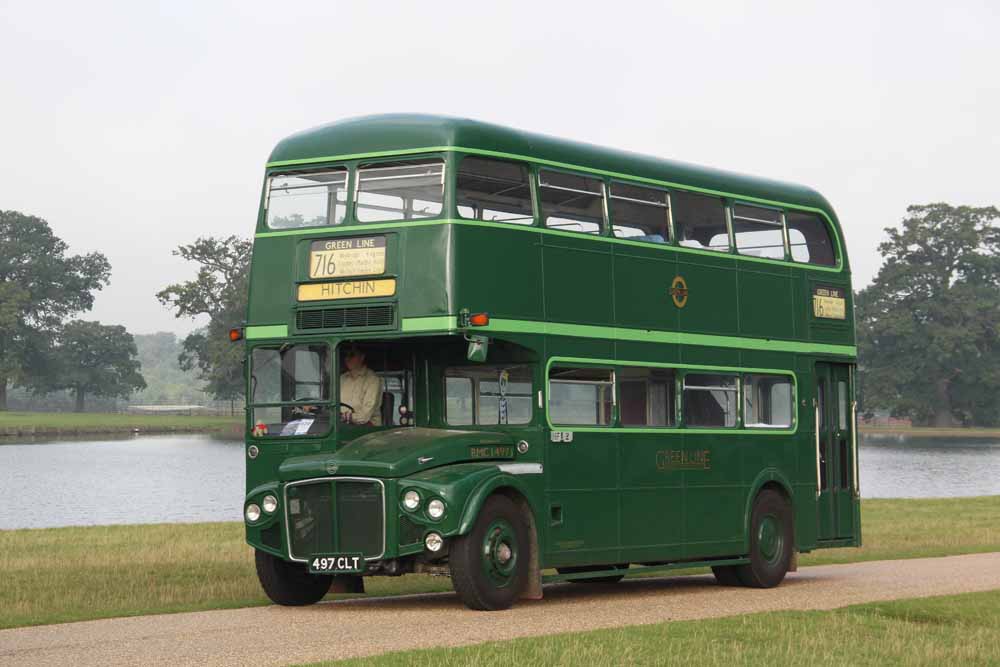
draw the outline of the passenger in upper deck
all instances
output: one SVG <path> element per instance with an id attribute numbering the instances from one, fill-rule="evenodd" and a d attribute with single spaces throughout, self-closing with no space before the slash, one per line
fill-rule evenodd
<path id="1" fill-rule="evenodd" d="M 340 402 L 351 407 L 340 406 L 341 420 L 350 423 L 377 426 L 382 424 L 381 409 L 383 386 L 383 380 L 375 372 L 368 368 L 365 362 L 365 354 L 358 346 L 351 344 L 345 349 L 344 366 L 347 370 L 340 376 Z"/>

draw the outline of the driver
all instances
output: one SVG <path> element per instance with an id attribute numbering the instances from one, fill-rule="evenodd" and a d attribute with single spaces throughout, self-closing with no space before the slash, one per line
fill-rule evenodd
<path id="1" fill-rule="evenodd" d="M 345 352 L 344 366 L 347 370 L 340 376 L 340 402 L 351 407 L 353 411 L 342 404 L 340 407 L 342 421 L 358 424 L 377 426 L 381 425 L 381 407 L 383 388 L 383 380 L 365 364 L 365 352 L 355 345 L 350 345 Z"/>

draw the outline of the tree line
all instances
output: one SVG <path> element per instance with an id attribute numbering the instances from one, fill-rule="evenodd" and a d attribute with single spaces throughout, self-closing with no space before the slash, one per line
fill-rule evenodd
<path id="1" fill-rule="evenodd" d="M 969 207 L 936 203 L 909 207 L 900 227 L 885 227 L 886 239 L 877 247 L 884 261 L 872 283 L 854 295 L 859 354 L 858 390 L 862 415 L 882 411 L 925 425 L 1000 425 L 1000 212 L 994 207 Z M 133 337 L 122 326 L 68 319 L 92 307 L 93 293 L 108 284 L 111 266 L 102 254 L 72 255 L 44 220 L 12 211 L 0 211 L 0 410 L 6 408 L 6 387 L 15 384 L 42 393 L 66 388 L 75 394 L 77 409 L 83 409 L 86 395 L 124 397 L 145 387 Z M 243 348 L 229 342 L 227 331 L 245 320 L 251 241 L 233 236 L 222 238 L 204 237 L 173 252 L 198 266 L 194 279 L 169 285 L 155 296 L 179 318 L 207 317 L 209 323 L 183 339 L 178 361 L 182 369 L 196 371 L 205 391 L 219 399 L 233 400 L 243 396 Z"/>
<path id="2" fill-rule="evenodd" d="M 134 337 L 124 326 L 73 318 L 92 309 L 95 293 L 109 284 L 111 268 L 107 257 L 99 252 L 71 255 L 67 244 L 56 236 L 46 220 L 19 212 L 0 210 L 0 410 L 7 410 L 9 387 L 19 387 L 38 397 L 64 390 L 72 393 L 75 411 L 85 411 L 87 397 L 126 398 L 147 387 Z M 242 396 L 242 350 L 228 341 L 227 328 L 238 325 L 245 316 L 250 242 L 236 237 L 198 239 L 194 244 L 181 246 L 173 253 L 201 265 L 195 280 L 168 286 L 157 295 L 160 302 L 174 309 L 178 317 L 209 316 L 209 324 L 184 338 L 177 362 L 181 370 L 195 370 L 205 385 L 202 390 L 219 399 L 233 400 Z"/>

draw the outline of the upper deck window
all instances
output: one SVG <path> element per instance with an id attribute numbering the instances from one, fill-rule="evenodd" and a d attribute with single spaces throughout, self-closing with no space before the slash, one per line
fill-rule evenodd
<path id="1" fill-rule="evenodd" d="M 784 229 L 780 210 L 737 204 L 732 208 L 732 224 L 734 239 L 739 254 L 775 259 L 785 259 Z"/>
<path id="2" fill-rule="evenodd" d="M 266 205 L 267 225 L 273 229 L 282 229 L 317 226 L 343 223 L 346 213 L 347 169 L 336 169 L 317 172 L 274 175 L 270 178 Z"/>
<path id="3" fill-rule="evenodd" d="M 552 171 L 542 170 L 539 174 L 539 186 L 540 206 L 545 226 L 553 229 L 588 234 L 600 234 L 604 223 L 604 184 L 600 179 Z"/>
<path id="4" fill-rule="evenodd" d="M 531 225 L 534 220 L 529 174 L 526 166 L 518 163 L 470 156 L 463 159 L 458 170 L 457 193 L 458 213 L 463 218 Z"/>
<path id="5" fill-rule="evenodd" d="M 797 211 L 787 211 L 785 215 L 792 260 L 796 262 L 833 266 L 837 265 L 836 255 L 827 227 L 821 218 L 816 214 Z"/>
<path id="6" fill-rule="evenodd" d="M 669 226 L 670 201 L 668 193 L 664 190 L 614 182 L 610 186 L 609 208 L 613 224 L 613 233 L 615 237 L 654 243 L 668 243 L 670 239 Z"/>
<path id="7" fill-rule="evenodd" d="M 440 159 L 430 160 L 383 163 L 362 165 L 358 172 L 357 198 L 355 206 L 357 221 L 364 222 L 392 221 L 431 218 L 441 214 L 443 205 L 444 179 L 444 163 Z"/>
<path id="8" fill-rule="evenodd" d="M 724 202 L 721 198 L 674 190 L 671 194 L 672 214 L 676 236 L 680 246 L 728 253 L 730 249 Z"/>

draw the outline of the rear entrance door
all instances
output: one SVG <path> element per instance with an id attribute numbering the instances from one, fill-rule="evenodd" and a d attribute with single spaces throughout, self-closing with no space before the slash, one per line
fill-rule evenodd
<path id="1" fill-rule="evenodd" d="M 819 489 L 818 514 L 818 535 L 821 540 L 853 537 L 854 531 L 853 495 L 855 490 L 855 466 L 853 432 L 853 395 L 851 387 L 851 366 L 847 364 L 834 364 L 822 362 L 816 364 L 817 392 L 816 414 L 817 412 Z"/>

